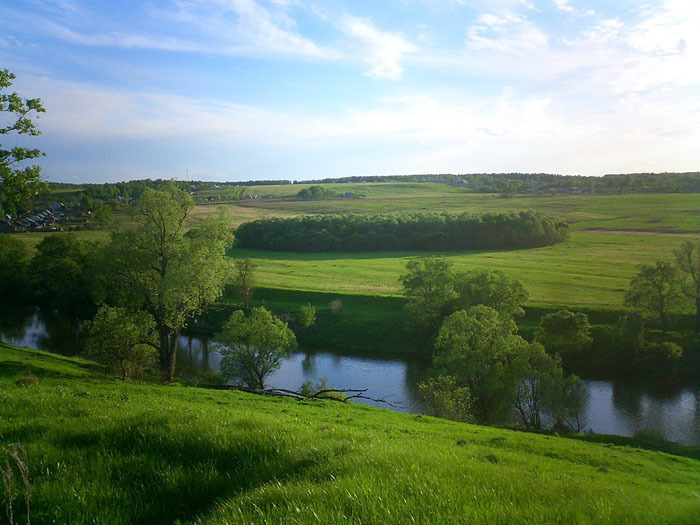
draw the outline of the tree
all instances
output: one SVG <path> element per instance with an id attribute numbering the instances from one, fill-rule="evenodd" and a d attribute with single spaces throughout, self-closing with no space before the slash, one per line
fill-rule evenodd
<path id="1" fill-rule="evenodd" d="M 13 295 L 25 292 L 29 259 L 28 252 L 25 244 L 17 238 L 6 235 L 0 235 L 0 296 L 7 295 Z"/>
<path id="2" fill-rule="evenodd" d="M 110 223 L 114 220 L 114 214 L 112 209 L 110 206 L 102 205 L 96 211 L 94 215 L 94 221 L 101 225 L 106 225 Z"/>
<path id="3" fill-rule="evenodd" d="M 302 326 L 307 328 L 311 326 L 315 323 L 316 319 L 316 308 L 310 304 L 300 306 L 299 321 Z"/>
<path id="4" fill-rule="evenodd" d="M 521 317 L 525 313 L 522 307 L 527 300 L 529 295 L 519 280 L 508 276 L 500 270 L 474 271 L 458 276 L 455 282 L 455 289 L 459 297 L 458 301 L 459 309 L 465 309 L 480 304 L 493 308 L 502 314 L 512 317 Z"/>
<path id="5" fill-rule="evenodd" d="M 561 427 L 568 421 L 574 430 L 580 430 L 583 423 L 583 403 L 585 399 L 584 395 L 580 393 L 581 388 L 580 381 L 576 376 L 565 376 L 558 356 L 549 356 L 540 343 L 534 343 L 527 346 L 519 356 L 520 361 L 521 379 L 514 393 L 513 407 L 526 428 L 536 430 L 543 427 L 543 415 L 548 415 L 553 425 Z"/>
<path id="6" fill-rule="evenodd" d="M 241 309 L 234 312 L 224 327 L 222 332 L 214 337 L 219 344 L 222 357 L 220 368 L 223 375 L 231 379 L 241 379 L 249 388 L 264 389 L 266 377 L 279 368 L 281 361 L 289 352 L 298 346 L 294 334 L 283 321 L 275 317 L 265 307 L 256 307 L 247 317 Z"/>
<path id="7" fill-rule="evenodd" d="M 234 262 L 233 279 L 232 283 L 236 292 L 243 302 L 246 309 L 249 307 L 249 302 L 254 294 L 255 286 L 255 279 L 254 272 L 257 267 L 248 257 L 243 259 L 238 259 Z"/>
<path id="8" fill-rule="evenodd" d="M 668 311 L 679 304 L 681 296 L 681 291 L 679 287 L 677 268 L 669 263 L 659 261 L 654 265 L 641 264 L 638 268 L 638 273 L 632 280 L 628 291 L 625 297 L 625 303 L 638 308 L 647 317 L 657 320 L 665 333 L 669 328 Z"/>
<path id="9" fill-rule="evenodd" d="M 441 257 L 409 259 L 406 266 L 407 272 L 399 278 L 408 301 L 405 308 L 408 315 L 409 326 L 420 332 L 431 334 L 437 331 L 445 316 L 450 313 L 451 304 L 456 297 L 454 286 L 454 275 L 451 262 Z"/>
<path id="10" fill-rule="evenodd" d="M 535 332 L 535 340 L 543 345 L 547 352 L 551 354 L 558 354 L 563 360 L 567 367 L 571 368 L 571 363 L 577 361 L 588 348 L 592 341 L 590 334 L 590 326 L 587 316 L 582 313 L 574 313 L 567 310 L 561 310 L 543 316 Z"/>
<path id="11" fill-rule="evenodd" d="M 438 375 L 453 375 L 459 387 L 467 387 L 473 397 L 474 416 L 481 422 L 491 424 L 511 403 L 512 395 L 521 377 L 517 358 L 527 344 L 517 333 L 517 327 L 513 321 L 501 315 L 491 307 L 479 305 L 452 314 L 445 319 L 440 329 L 435 345 L 435 354 L 433 360 L 433 366 Z"/>
<path id="12" fill-rule="evenodd" d="M 162 191 L 146 189 L 133 208 L 134 228 L 112 232 L 110 244 L 105 251 L 105 275 L 108 292 L 114 302 L 134 310 L 141 310 L 151 315 L 154 320 L 158 337 L 158 353 L 163 381 L 172 381 L 174 376 L 177 342 L 180 331 L 188 321 L 221 295 L 230 270 L 225 254 L 232 241 L 232 234 L 228 224 L 228 219 L 223 211 L 206 219 L 184 235 L 185 222 L 193 205 L 191 197 L 173 185 L 165 185 Z"/>
<path id="13" fill-rule="evenodd" d="M 694 302 L 696 311 L 695 318 L 695 333 L 700 333 L 700 243 L 696 242 L 685 241 L 675 252 L 676 260 L 676 264 L 681 273 L 681 289 L 684 294 Z"/>
<path id="14" fill-rule="evenodd" d="M 84 313 L 94 307 L 93 295 L 94 291 L 94 271 L 101 247 L 96 243 L 79 239 L 74 233 L 47 235 L 38 245 L 29 267 L 29 280 L 32 288 L 40 301 L 55 308 L 63 308 Z"/>
<path id="15" fill-rule="evenodd" d="M 142 375 L 143 371 L 147 366 L 157 363 L 158 359 L 157 349 L 157 339 L 154 335 L 155 324 L 152 317 L 144 312 L 129 312 L 124 308 L 104 306 L 99 309 L 93 320 L 85 323 L 85 331 L 84 348 L 87 356 L 107 365 L 114 371 L 120 373 L 123 381 L 130 377 Z"/>
<path id="16" fill-rule="evenodd" d="M 46 183 L 41 180 L 41 169 L 38 165 L 22 166 L 24 162 L 32 160 L 44 155 L 39 149 L 16 146 L 9 149 L 3 149 L 0 143 L 0 194 L 4 194 L 12 201 L 16 203 L 26 203 L 31 197 L 47 187 Z M 15 75 L 4 68 L 0 73 L 0 112 L 9 114 L 9 123 L 0 129 L 0 136 L 15 133 L 19 135 L 38 136 L 40 132 L 32 119 L 45 110 L 41 103 L 40 99 L 24 99 L 15 92 L 8 94 L 1 92 L 12 85 Z"/>
<path id="17" fill-rule="evenodd" d="M 419 396 L 432 416 L 466 422 L 472 420 L 472 398 L 471 393 L 467 387 L 459 387 L 455 376 L 451 375 L 439 375 L 419 384 L 418 386 Z"/>

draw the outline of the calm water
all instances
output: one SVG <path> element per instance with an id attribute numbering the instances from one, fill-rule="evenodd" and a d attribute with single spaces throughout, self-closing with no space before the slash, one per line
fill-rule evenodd
<path id="1" fill-rule="evenodd" d="M 700 387 L 661 391 L 650 389 L 643 385 L 606 381 L 584 381 L 590 395 L 586 413 L 587 427 L 597 433 L 616 434 L 630 436 L 640 429 L 651 430 L 662 435 L 668 440 L 687 444 L 700 445 Z M 416 385 L 424 379 L 429 362 L 424 359 L 389 360 L 321 352 L 298 352 L 286 359 L 279 370 L 268 379 L 269 386 L 297 390 L 303 382 L 329 378 L 329 385 L 336 388 L 368 388 L 367 395 L 392 402 L 400 411 L 419 412 L 420 408 L 416 400 Z M 76 352 L 75 336 L 77 324 L 50 312 L 34 312 L 3 317 L 0 326 L 0 340 L 16 345 L 48 350 L 70 355 Z M 220 355 L 203 339 L 180 337 L 178 353 L 178 370 L 185 374 L 200 371 L 218 371 Z"/>

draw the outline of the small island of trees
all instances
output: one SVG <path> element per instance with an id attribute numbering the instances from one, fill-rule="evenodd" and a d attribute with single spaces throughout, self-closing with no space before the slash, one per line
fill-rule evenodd
<path id="1" fill-rule="evenodd" d="M 551 215 L 530 211 L 477 214 L 424 214 L 420 213 L 368 216 L 346 215 L 305 216 L 290 218 L 261 219 L 243 224 L 236 230 L 236 240 L 240 247 L 287 251 L 321 252 L 340 251 L 374 251 L 415 250 L 450 251 L 458 250 L 529 248 L 552 245 L 563 241 L 567 237 L 568 226 Z"/>

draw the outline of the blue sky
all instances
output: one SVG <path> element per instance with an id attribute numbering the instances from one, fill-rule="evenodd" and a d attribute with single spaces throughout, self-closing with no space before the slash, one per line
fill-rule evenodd
<path id="1" fill-rule="evenodd" d="M 644 171 L 698 171 L 700 160 L 700 1 L 674 0 L 601 2 L 578 0 L 331 0 L 322 2 L 294 0 L 167 0 L 106 2 L 71 0 L 11 0 L 0 3 L 0 65 L 18 75 L 13 88 L 26 97 L 41 97 L 47 110 L 38 123 L 44 134 L 33 141 L 48 154 L 42 163 L 48 181 L 98 182 L 150 177 L 237 180 L 268 178 L 302 179 L 337 176 L 426 173 L 537 172 L 592 175 Z"/>

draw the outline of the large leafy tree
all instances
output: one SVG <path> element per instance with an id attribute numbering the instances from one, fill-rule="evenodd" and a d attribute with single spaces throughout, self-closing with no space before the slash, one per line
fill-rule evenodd
<path id="1" fill-rule="evenodd" d="M 14 203 L 24 203 L 47 186 L 41 179 L 41 168 L 37 165 L 26 166 L 26 162 L 44 155 L 39 149 L 16 146 L 6 149 L 0 143 L 0 196 Z M 0 112 L 2 116 L 0 123 L 0 135 L 16 134 L 21 135 L 36 136 L 40 134 L 33 119 L 40 113 L 46 112 L 39 99 L 25 99 L 15 92 L 9 93 L 2 92 L 12 86 L 15 75 L 4 68 L 0 73 Z"/>
<path id="2" fill-rule="evenodd" d="M 481 304 L 489 306 L 504 315 L 512 317 L 521 317 L 525 313 L 523 307 L 529 295 L 519 280 L 508 276 L 500 270 L 486 270 L 482 271 L 473 271 L 455 278 L 455 288 L 459 297 L 458 301 L 460 309 L 462 309 Z"/>
<path id="3" fill-rule="evenodd" d="M 668 311 L 679 304 L 682 293 L 679 286 L 678 271 L 671 263 L 658 261 L 655 265 L 643 264 L 639 266 L 637 275 L 632 280 L 628 291 L 625 297 L 625 303 L 638 308 L 645 317 L 656 319 L 664 332 L 669 329 Z"/>
<path id="4" fill-rule="evenodd" d="M 511 405 L 513 393 L 521 378 L 520 356 L 527 344 L 517 333 L 517 328 L 514 322 L 488 306 L 479 305 L 452 314 L 445 319 L 440 329 L 436 342 L 433 363 L 437 375 L 454 375 L 458 387 L 467 387 L 472 396 L 472 407 L 476 418 L 483 423 L 491 424 Z"/>
<path id="5" fill-rule="evenodd" d="M 408 300 L 406 305 L 409 327 L 415 331 L 430 334 L 434 333 L 440 326 L 445 316 L 449 314 L 452 304 L 456 297 L 454 286 L 454 274 L 451 261 L 441 257 L 409 259 L 406 266 L 407 273 L 403 275 L 399 279 L 404 289 L 404 293 Z"/>
<path id="6" fill-rule="evenodd" d="M 700 334 L 700 243 L 696 242 L 685 241 L 675 252 L 677 266 L 681 273 L 681 289 L 686 296 L 693 301 L 696 310 L 695 319 L 695 332 Z"/>
<path id="7" fill-rule="evenodd" d="M 297 347 L 295 335 L 284 322 L 273 316 L 265 307 L 256 307 L 247 317 L 242 310 L 234 311 L 222 332 L 215 337 L 221 346 L 222 359 L 220 368 L 225 377 L 232 379 L 241 379 L 249 388 L 264 389 L 266 377 L 279 368 L 282 359 L 287 356 L 289 351 Z"/>
<path id="8" fill-rule="evenodd" d="M 232 235 L 225 212 L 209 217 L 185 234 L 185 224 L 194 203 L 189 195 L 170 185 L 160 191 L 147 189 L 133 207 L 133 219 L 136 227 L 114 232 L 105 254 L 107 283 L 113 301 L 132 309 L 146 312 L 152 316 L 158 337 L 158 350 L 161 373 L 164 381 L 172 381 L 174 376 L 178 335 L 188 320 L 200 312 L 223 293 L 224 285 L 230 273 L 230 267 L 225 255 L 232 242 Z"/>
<path id="9" fill-rule="evenodd" d="M 560 310 L 543 316 L 535 332 L 535 340 L 544 346 L 547 352 L 551 354 L 558 354 L 568 368 L 573 368 L 582 361 L 584 352 L 589 349 L 592 339 L 590 335 L 590 326 L 588 318 L 584 313 L 574 313 L 567 310 Z"/>
<path id="10" fill-rule="evenodd" d="M 83 344 L 87 356 L 105 364 L 121 375 L 122 380 L 142 374 L 145 367 L 156 362 L 157 358 L 156 348 L 157 344 L 153 335 L 154 323 L 152 317 L 144 312 L 130 312 L 126 308 L 102 306 L 93 319 L 85 323 L 84 328 L 85 336 Z"/>

